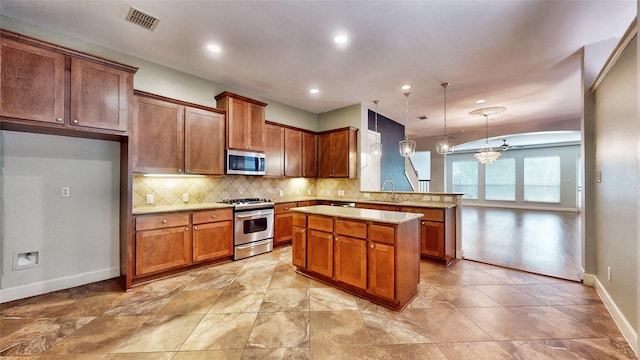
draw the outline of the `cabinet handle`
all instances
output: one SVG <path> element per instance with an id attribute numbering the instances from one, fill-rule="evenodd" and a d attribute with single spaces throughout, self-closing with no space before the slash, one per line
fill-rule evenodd
<path id="1" fill-rule="evenodd" d="M 332 239 L 332 235 L 328 235 L 328 239 Z"/>
<path id="2" fill-rule="evenodd" d="M 370 247 L 371 248 L 373 249 L 375 246 L 374 244 L 371 244 Z"/>
<path id="3" fill-rule="evenodd" d="M 305 231 L 307 230 L 303 229 L 299 232 L 304 233 L 305 233 Z"/>
<path id="4" fill-rule="evenodd" d="M 426 222 L 422 221 L 421 224 L 424 225 L 425 223 Z"/>
<path id="5" fill-rule="evenodd" d="M 285 211 L 290 209 L 288 208 L 286 206 Z"/>
<path id="6" fill-rule="evenodd" d="M 213 217 L 211 218 L 214 218 L 215 220 L 216 216 L 215 214 L 211 216 Z"/>
<path id="7" fill-rule="evenodd" d="M 187 227 L 186 226 L 185 231 L 189 231 L 189 228 Z"/>
<path id="8" fill-rule="evenodd" d="M 197 226 L 194 226 L 194 230 L 198 230 Z"/>
<path id="9" fill-rule="evenodd" d="M 56 118 L 57 123 L 58 122 L 62 122 L 64 120 L 61 118 Z"/>
<path id="10" fill-rule="evenodd" d="M 178 173 L 181 173 L 182 171 L 182 169 L 177 169 Z"/>
<path id="11" fill-rule="evenodd" d="M 339 237 L 335 237 L 335 240 L 336 242 L 339 241 Z"/>
<path id="12" fill-rule="evenodd" d="M 165 220 L 164 218 L 162 221 L 163 224 L 166 224 L 167 222 L 166 218 Z"/>
<path id="13" fill-rule="evenodd" d="M 74 124 L 78 124 L 80 122 L 76 119 L 75 119 L 71 122 Z"/>
<path id="14" fill-rule="evenodd" d="M 190 173 L 190 170 L 187 169 L 186 172 L 189 173 Z"/>

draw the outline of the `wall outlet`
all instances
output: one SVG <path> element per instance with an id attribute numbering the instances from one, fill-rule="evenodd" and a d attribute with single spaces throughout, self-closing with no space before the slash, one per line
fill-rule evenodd
<path id="1" fill-rule="evenodd" d="M 312 195 L 312 192 L 309 188 L 307 191 L 307 195 Z"/>
<path id="2" fill-rule="evenodd" d="M 297 189 L 296 191 L 296 195 L 300 195 L 300 190 Z"/>
<path id="3" fill-rule="evenodd" d="M 607 275 L 608 281 L 611 281 L 612 280 L 611 273 L 611 268 L 609 265 L 607 268 Z"/>
<path id="4" fill-rule="evenodd" d="M 282 197 L 284 196 L 284 191 L 282 190 L 279 191 L 279 196 Z"/>
<path id="5" fill-rule="evenodd" d="M 146 194 L 145 200 L 146 204 L 153 204 L 154 202 L 154 195 L 152 194 Z"/>
<path id="6" fill-rule="evenodd" d="M 369 193 L 365 193 L 362 195 L 366 198 L 370 198 L 371 196 L 371 194 Z"/>
<path id="7" fill-rule="evenodd" d="M 70 187 L 61 187 L 60 190 L 60 197 L 63 198 L 67 198 L 71 196 L 70 193 Z"/>
<path id="8" fill-rule="evenodd" d="M 339 196 L 344 196 L 344 190 L 339 190 L 337 191 L 338 195 Z"/>
<path id="9" fill-rule="evenodd" d="M 431 200 L 431 196 L 426 195 L 422 197 L 422 200 L 426 201 L 430 201 Z"/>
<path id="10" fill-rule="evenodd" d="M 182 196 L 182 201 L 186 203 L 187 202 L 189 202 L 189 193 L 184 193 Z"/>

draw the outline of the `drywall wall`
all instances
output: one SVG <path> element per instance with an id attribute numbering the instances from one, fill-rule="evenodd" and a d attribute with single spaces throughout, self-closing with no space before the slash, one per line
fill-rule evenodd
<path id="1" fill-rule="evenodd" d="M 0 297 L 3 302 L 119 276 L 119 171 L 120 143 L 114 142 L 5 131 L 2 131 L 2 275 L 0 279 Z M 39 266 L 13 270 L 14 254 L 39 251 Z M 70 187 L 70 197 L 61 197 L 61 187 Z"/>
<path id="2" fill-rule="evenodd" d="M 638 152 L 638 95 L 637 70 L 637 36 L 626 48 L 606 76 L 595 92 L 595 145 L 596 151 L 595 164 L 596 174 L 601 180 L 595 184 L 595 224 L 596 276 L 631 326 L 638 331 L 638 261 L 637 254 L 638 240 L 637 217 L 640 201 L 638 179 L 638 164 L 640 160 Z M 611 270 L 611 281 L 607 276 L 609 266 Z"/>

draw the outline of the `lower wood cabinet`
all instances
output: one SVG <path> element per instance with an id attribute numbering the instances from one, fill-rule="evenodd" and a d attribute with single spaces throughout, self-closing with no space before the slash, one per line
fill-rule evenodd
<path id="1" fill-rule="evenodd" d="M 421 239 L 420 252 L 423 256 L 437 260 L 444 263 L 446 265 L 450 265 L 455 258 L 456 240 L 456 229 L 455 208 L 445 208 L 447 209 L 438 208 L 402 207 L 399 211 L 406 212 L 420 213 L 424 215 L 421 221 Z"/>
<path id="2" fill-rule="evenodd" d="M 292 244 L 292 262 L 300 272 L 395 310 L 403 309 L 417 294 L 417 285 L 419 281 L 419 232 L 418 219 L 399 224 L 393 224 L 300 213 L 296 211 L 294 215 L 294 238 Z"/>
<path id="3" fill-rule="evenodd" d="M 290 210 L 298 205 L 296 202 L 289 202 L 287 203 L 279 203 L 274 206 L 274 245 L 278 245 L 290 242 L 292 239 L 293 214 Z"/>
<path id="4" fill-rule="evenodd" d="M 161 274 L 165 272 L 174 272 L 182 268 L 186 270 L 192 265 L 218 259 L 230 259 L 233 253 L 233 234 L 232 209 L 216 209 L 202 211 L 167 213 L 144 215 L 136 215 L 134 219 L 135 226 L 134 265 L 136 278 L 143 278 L 148 275 Z"/>

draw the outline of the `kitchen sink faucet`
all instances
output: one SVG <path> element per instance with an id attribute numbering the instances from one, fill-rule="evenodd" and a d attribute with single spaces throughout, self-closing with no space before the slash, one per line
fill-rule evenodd
<path id="1" fill-rule="evenodd" d="M 392 188 L 391 191 L 391 200 L 395 200 L 395 186 L 393 181 L 391 180 L 385 180 L 383 183 L 381 190 L 382 191 L 384 191 L 387 183 L 390 183 Z"/>

